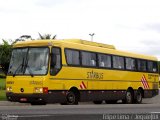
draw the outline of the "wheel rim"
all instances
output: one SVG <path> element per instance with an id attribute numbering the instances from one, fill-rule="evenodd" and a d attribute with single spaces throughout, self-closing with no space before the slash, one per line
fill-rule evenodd
<path id="1" fill-rule="evenodd" d="M 68 102 L 72 104 L 75 103 L 75 95 L 71 93 L 69 93 L 67 98 Z"/>
<path id="2" fill-rule="evenodd" d="M 140 103 L 142 99 L 142 95 L 139 91 L 137 94 L 137 102 Z"/>
<path id="3" fill-rule="evenodd" d="M 132 96 L 131 92 L 127 92 L 126 97 L 127 103 L 131 103 L 132 101 Z"/>

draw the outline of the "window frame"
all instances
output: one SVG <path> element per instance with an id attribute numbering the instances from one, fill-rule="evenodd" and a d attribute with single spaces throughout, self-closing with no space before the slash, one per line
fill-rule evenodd
<path id="1" fill-rule="evenodd" d="M 48 68 L 46 72 L 46 74 L 33 74 L 33 76 L 46 76 L 48 73 L 49 69 L 50 65 L 49 67 L 50 61 L 50 48 L 47 46 L 23 46 L 25 47 L 20 47 L 12 48 L 12 53 L 13 51 L 13 50 L 27 48 L 28 49 L 26 55 L 27 55 L 25 60 L 25 62 L 27 58 L 28 60 L 28 53 L 30 48 L 47 48 L 48 50 L 48 56 L 49 54 L 48 61 L 48 67 L 47 65 Z M 23 75 L 28 76 L 32 76 L 30 74 L 26 74 L 22 73 L 24 74 L 16 74 L 16 76 L 25 76 Z M 9 76 L 13 76 L 13 75 L 8 73 L 9 71 L 9 70 L 8 68 L 7 75 Z M 10 66 L 10 65 L 9 64 L 9 66 Z"/>
<path id="2" fill-rule="evenodd" d="M 99 52 L 95 52 L 86 50 L 82 50 L 73 48 L 66 48 L 64 49 L 65 53 L 65 57 L 66 63 L 69 67 L 70 66 L 76 67 L 89 68 L 101 69 L 108 70 L 113 70 L 128 71 L 139 72 L 154 73 L 158 73 L 159 70 L 158 70 L 155 72 L 150 72 L 148 69 L 148 61 L 157 62 L 157 61 L 150 60 L 146 59 L 137 58 L 135 57 L 125 56 L 114 54 Z M 66 49 L 76 51 L 80 52 L 79 53 L 79 60 L 80 64 L 79 65 L 69 64 L 68 65 L 66 54 Z M 92 53 L 96 55 L 96 61 L 95 59 L 96 64 L 95 66 L 85 65 L 82 64 L 82 52 Z M 111 67 L 101 67 L 99 64 L 100 60 L 99 62 L 99 55 L 106 55 L 111 57 Z M 123 58 L 124 66 L 123 64 L 122 68 L 116 68 L 112 65 L 114 65 L 113 61 L 114 57 L 121 57 Z M 135 63 L 135 69 L 127 69 L 126 62 L 126 60 L 127 58 L 134 59 Z M 146 63 L 146 69 L 145 71 L 141 70 L 138 69 L 138 61 L 140 60 L 145 61 Z"/>
<path id="3" fill-rule="evenodd" d="M 50 71 L 49 72 L 51 76 L 55 76 L 61 71 L 62 67 L 62 52 L 61 47 L 53 46 L 51 47 L 51 51 L 50 55 L 51 53 L 50 58 Z M 60 53 L 60 66 L 61 66 L 59 70 L 54 74 L 51 73 L 51 69 L 54 69 L 51 67 L 52 57 L 52 49 L 54 48 L 58 48 Z"/>

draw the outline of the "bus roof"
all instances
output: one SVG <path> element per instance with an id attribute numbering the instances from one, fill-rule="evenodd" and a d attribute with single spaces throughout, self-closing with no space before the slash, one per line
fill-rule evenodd
<path id="1" fill-rule="evenodd" d="M 159 60 L 156 57 L 145 55 L 133 53 L 119 50 L 116 50 L 114 46 L 112 45 L 105 44 L 101 43 L 94 42 L 78 39 L 64 39 L 62 40 L 40 40 L 26 41 L 18 42 L 12 47 L 16 48 L 18 47 L 35 46 L 54 46 L 52 45 L 59 46 L 63 46 L 67 48 L 70 48 L 82 50 L 90 51 L 103 53 L 117 55 L 122 56 L 126 56 L 135 58 L 146 59 L 157 61 Z"/>

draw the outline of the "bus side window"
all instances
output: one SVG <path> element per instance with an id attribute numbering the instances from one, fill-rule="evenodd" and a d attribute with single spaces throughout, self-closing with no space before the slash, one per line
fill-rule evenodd
<path id="1" fill-rule="evenodd" d="M 61 52 L 60 48 L 54 47 L 52 48 L 51 59 L 51 63 L 50 74 L 52 75 L 56 75 L 60 70 L 62 65 L 61 62 Z"/>

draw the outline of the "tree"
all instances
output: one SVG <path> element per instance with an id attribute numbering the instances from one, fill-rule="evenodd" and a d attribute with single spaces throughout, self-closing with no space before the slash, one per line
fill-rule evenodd
<path id="1" fill-rule="evenodd" d="M 11 51 L 12 45 L 8 45 L 10 44 L 5 40 L 3 40 L 3 43 L 0 47 L 0 64 L 2 68 L 2 69 L 6 76 L 8 69 L 11 55 Z"/>
<path id="2" fill-rule="evenodd" d="M 51 34 L 46 34 L 42 35 L 39 33 L 38 33 L 41 40 L 50 39 L 56 39 L 56 35 L 54 35 L 53 38 Z"/>
<path id="3" fill-rule="evenodd" d="M 14 43 L 18 42 L 19 41 L 24 41 L 28 39 L 33 40 L 31 36 L 29 35 L 24 35 L 20 36 L 20 37 L 16 39 Z"/>

